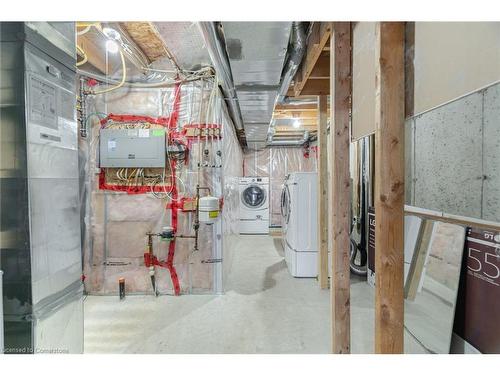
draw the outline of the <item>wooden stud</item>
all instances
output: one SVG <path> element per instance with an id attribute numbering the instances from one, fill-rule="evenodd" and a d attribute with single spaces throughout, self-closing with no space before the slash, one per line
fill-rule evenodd
<path id="1" fill-rule="evenodd" d="M 319 96 L 318 101 L 318 168 L 318 219 L 317 223 L 318 229 L 318 243 L 319 247 L 318 268 L 318 280 L 321 289 L 327 289 L 329 285 L 328 244 L 328 175 L 327 124 L 327 96 Z"/>
<path id="2" fill-rule="evenodd" d="M 300 95 L 328 95 L 330 92 L 330 84 L 329 80 L 321 79 L 318 80 L 314 79 L 307 79 L 301 87 Z"/>
<path id="3" fill-rule="evenodd" d="M 312 110 L 301 110 L 296 111 L 286 110 L 275 110 L 273 116 L 274 119 L 283 119 L 294 118 L 309 119 L 313 119 L 317 121 L 318 117 L 318 113 L 316 109 Z"/>
<path id="4" fill-rule="evenodd" d="M 276 126 L 275 128 L 276 132 L 283 132 L 281 131 L 288 132 L 303 132 L 303 130 L 314 131 L 318 130 L 317 129 L 317 125 L 316 123 L 312 124 L 304 124 L 302 123 L 300 127 L 296 131 L 295 128 L 291 128 L 290 126 Z"/>
<path id="5" fill-rule="evenodd" d="M 317 105 L 315 104 L 303 104 L 299 105 L 291 104 L 277 104 L 275 108 L 276 111 L 282 111 L 280 110 L 295 112 L 293 111 L 312 110 L 316 111 L 317 109 Z M 307 99 L 309 98 L 304 96 L 300 98 Z"/>
<path id="6" fill-rule="evenodd" d="M 308 128 L 313 127 L 315 130 L 317 127 L 317 118 L 313 119 L 296 118 L 300 121 L 301 125 L 300 129 L 301 128 L 305 128 L 306 127 Z M 290 124 L 290 125 L 292 124 L 292 120 L 295 120 L 295 118 L 289 118 L 288 121 Z"/>
<path id="7" fill-rule="evenodd" d="M 289 136 L 303 136 L 303 134 L 304 130 L 300 129 L 298 130 L 280 130 L 279 133 L 280 136 L 288 135 Z M 306 130 L 311 131 L 313 130 L 312 127 L 311 128 L 307 128 Z M 277 129 L 276 134 L 278 134 L 278 130 Z"/>
<path id="8" fill-rule="evenodd" d="M 332 310 L 332 347 L 333 353 L 350 353 L 350 259 L 349 255 L 350 247 L 349 233 L 350 229 L 350 199 L 349 152 L 350 136 L 349 132 L 351 85 L 351 28 L 349 22 L 334 22 L 331 39 L 331 67 L 331 122 L 330 137 L 332 150 L 330 159 L 332 170 L 330 175 L 329 216 L 332 220 L 332 227 L 330 231 L 330 239 L 332 246 L 331 298 Z"/>
<path id="9" fill-rule="evenodd" d="M 404 269 L 404 145 L 404 117 L 405 103 L 404 58 L 405 22 L 378 22 L 376 29 L 376 95 L 375 117 L 376 121 L 375 146 L 375 174 L 376 252 L 375 257 L 376 279 L 375 308 L 375 353 L 403 353 L 404 305 L 404 287 L 403 283 Z"/>
<path id="10" fill-rule="evenodd" d="M 442 221 L 447 223 L 479 228 L 492 231 L 500 231 L 500 223 L 493 221 L 486 220 L 451 214 L 417 207 L 408 205 L 405 205 L 404 209 L 406 214 L 415 215 L 426 219 L 438 221 Z"/>
<path id="11" fill-rule="evenodd" d="M 330 76 L 330 58 L 329 53 L 327 53 L 323 52 L 318 59 L 315 66 L 314 67 L 311 72 L 309 79 L 322 79 L 329 80 Z"/>

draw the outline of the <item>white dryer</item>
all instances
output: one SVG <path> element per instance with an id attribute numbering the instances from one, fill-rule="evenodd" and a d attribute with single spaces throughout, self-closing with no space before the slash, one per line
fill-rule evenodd
<path id="1" fill-rule="evenodd" d="M 287 219 L 288 221 L 287 214 L 289 209 L 288 205 L 290 200 L 289 192 L 289 188 L 287 186 L 287 182 L 289 177 L 289 173 L 285 177 L 284 182 L 282 188 L 280 199 L 281 226 L 282 233 L 281 240 L 281 244 L 284 252 L 286 248 L 286 236 L 285 236 L 287 229 Z"/>
<path id="2" fill-rule="evenodd" d="M 283 233 L 285 252 L 285 258 L 288 269 L 292 276 L 297 277 L 316 277 L 318 265 L 317 207 L 317 172 L 297 172 L 291 173 L 285 181 L 282 197 Z"/>
<path id="3" fill-rule="evenodd" d="M 240 234 L 269 234 L 269 177 L 242 177 L 239 182 L 240 202 Z"/>

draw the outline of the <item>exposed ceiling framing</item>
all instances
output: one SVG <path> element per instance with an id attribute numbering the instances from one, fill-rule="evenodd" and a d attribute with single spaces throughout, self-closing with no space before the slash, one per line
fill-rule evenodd
<path id="1" fill-rule="evenodd" d="M 300 67 L 295 77 L 293 86 L 288 91 L 289 96 L 297 97 L 305 95 L 325 95 L 329 94 L 330 88 L 330 52 L 329 43 L 331 32 L 331 23 L 327 22 L 313 22 L 307 41 L 306 54 Z"/>
<path id="2" fill-rule="evenodd" d="M 304 133 L 308 131 L 311 136 L 317 135 L 318 115 L 317 103 L 310 103 L 310 99 L 316 99 L 318 95 L 328 95 L 330 91 L 330 47 L 331 23 L 327 22 L 315 22 L 311 26 L 308 36 L 306 46 L 306 51 L 301 64 L 294 78 L 293 84 L 288 89 L 287 96 L 301 100 L 304 99 L 305 103 L 283 104 L 277 105 L 273 114 L 274 128 L 274 132 L 273 139 L 280 138 L 294 137 L 299 140 Z M 294 126 L 298 121 L 299 127 Z"/>
<path id="3" fill-rule="evenodd" d="M 266 142 L 268 123 L 271 118 L 271 113 L 265 115 L 273 105 L 275 95 L 284 61 L 284 49 L 288 39 L 289 25 L 280 23 L 268 23 L 262 31 L 268 33 L 257 38 L 263 42 L 257 50 L 248 50 L 252 45 L 249 40 L 255 39 L 255 30 L 248 24 L 224 23 L 226 36 L 229 41 L 230 60 L 240 104 L 245 115 L 245 127 L 248 132 L 247 137 L 261 146 Z M 301 100 L 292 104 L 287 103 L 276 105 L 272 118 L 274 137 L 295 137 L 300 139 L 304 132 L 315 135 L 318 121 L 317 104 L 310 101 L 316 101 L 317 95 L 328 95 L 330 87 L 329 44 L 331 32 L 331 23 L 323 22 L 312 23 L 308 36 L 305 55 L 301 64 L 288 91 L 288 96 Z M 167 63 L 169 56 L 165 39 L 175 34 L 175 41 L 167 45 L 174 57 L 181 56 L 179 63 L 185 69 L 197 65 L 206 65 L 209 60 L 202 38 L 197 29 L 190 23 L 175 22 L 171 23 L 123 22 L 118 26 L 143 53 L 152 64 L 157 68 Z M 78 37 L 78 44 L 86 51 L 89 63 L 103 74 L 107 71 L 106 60 L 101 44 L 105 39 L 100 31 L 94 30 Z M 178 40 L 198 40 L 199 48 L 185 48 Z M 271 75 L 269 68 L 274 68 L 275 74 Z M 268 91 L 273 94 L 264 98 Z M 299 103 L 304 99 L 304 104 Z"/>
<path id="4" fill-rule="evenodd" d="M 157 30 L 151 22 L 124 22 L 120 24 L 138 46 L 145 54 L 151 62 L 153 62 L 168 55 L 163 41 Z"/>

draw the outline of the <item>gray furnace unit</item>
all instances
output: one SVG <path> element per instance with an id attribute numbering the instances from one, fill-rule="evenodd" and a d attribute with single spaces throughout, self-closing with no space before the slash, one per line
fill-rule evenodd
<path id="1" fill-rule="evenodd" d="M 83 297 L 80 225 L 75 75 L 75 23 L 19 23 L 1 22 L 0 27 L 1 54 L 0 121 L 1 159 L 0 167 L 1 217 L 0 269 L 4 271 L 3 280 L 4 338 L 5 353 L 81 353 L 83 349 Z"/>

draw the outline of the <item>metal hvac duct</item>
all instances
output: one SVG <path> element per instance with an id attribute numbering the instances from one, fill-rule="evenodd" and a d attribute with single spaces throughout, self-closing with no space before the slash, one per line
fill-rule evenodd
<path id="1" fill-rule="evenodd" d="M 303 23 L 301 22 L 292 22 L 292 48 L 290 52 L 289 57 L 284 68 L 275 104 L 282 104 L 286 96 L 289 87 L 301 63 L 306 50 L 306 35 Z"/>
<path id="2" fill-rule="evenodd" d="M 223 31 L 227 53 L 244 125 L 246 141 L 257 147 L 265 147 L 269 125 L 272 116 L 284 65 L 286 60 L 287 47 L 290 41 L 292 22 L 222 22 Z"/>
<path id="3" fill-rule="evenodd" d="M 275 109 L 277 104 L 299 105 L 315 103 L 318 101 L 307 99 L 308 100 L 292 99 L 285 96 L 293 79 L 301 63 L 306 51 L 306 34 L 303 22 L 292 22 L 292 41 L 291 50 L 289 51 L 288 58 L 283 69 L 282 77 L 280 83 L 277 96 L 274 105 Z M 304 140 L 296 141 L 274 141 L 274 133 L 271 131 L 274 125 L 272 121 L 269 126 L 268 136 L 268 145 L 272 146 L 279 145 L 284 142 L 288 145 L 295 142 L 295 145 L 300 145 L 304 143 L 308 140 L 309 133 L 304 131 Z"/>
<path id="4" fill-rule="evenodd" d="M 224 94 L 234 125 L 239 132 L 244 131 L 243 121 L 234 84 L 224 39 L 219 29 L 219 24 L 215 22 L 199 22 L 198 25 L 205 42 L 209 54 L 216 71 L 218 77 L 222 84 Z"/>

